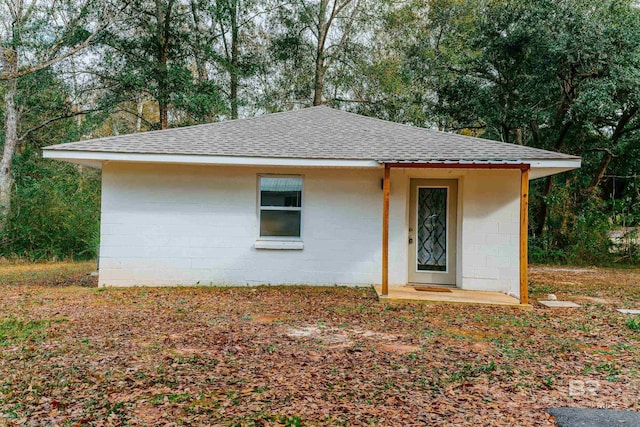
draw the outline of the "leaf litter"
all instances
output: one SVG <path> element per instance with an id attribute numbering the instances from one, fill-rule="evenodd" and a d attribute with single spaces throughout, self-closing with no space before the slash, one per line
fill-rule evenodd
<path id="1" fill-rule="evenodd" d="M 0 425 L 91 425 L 100 426 L 231 425 L 235 426 L 320 425 L 525 425 L 552 426 L 554 421 L 544 410 L 552 406 L 603 407 L 638 410 L 640 399 L 640 335 L 625 324 L 627 317 L 614 311 L 617 305 L 586 299 L 580 309 L 550 312 L 534 302 L 549 293 L 607 299 L 631 306 L 640 305 L 638 270 L 599 269 L 595 272 L 554 271 L 540 267 L 531 271 L 533 310 L 411 303 L 388 305 L 378 303 L 372 290 L 337 287 L 179 288 L 100 289 L 88 287 L 85 278 L 72 269 L 63 285 L 57 272 L 53 281 L 41 274 L 34 280 L 6 283 L 0 298 L 0 407 Z M 571 383 L 595 385 L 589 392 L 569 394 Z"/>

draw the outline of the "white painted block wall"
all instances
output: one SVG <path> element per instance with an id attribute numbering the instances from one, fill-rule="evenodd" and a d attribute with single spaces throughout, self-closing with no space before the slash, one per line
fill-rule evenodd
<path id="1" fill-rule="evenodd" d="M 462 281 L 465 289 L 500 291 L 519 297 L 519 244 L 520 222 L 520 170 L 510 171 L 479 171 L 464 178 L 465 213 L 462 228 Z"/>
<path id="2" fill-rule="evenodd" d="M 361 169 L 230 167 L 120 163 L 106 163 L 103 168 L 100 279 L 101 286 L 222 284 L 372 284 L 381 282 L 381 218 L 382 198 L 380 170 Z M 518 294 L 519 171 L 434 170 L 394 169 L 392 173 L 390 232 L 390 284 L 406 284 L 408 267 L 408 186 L 410 178 L 459 178 L 458 259 L 458 286 L 467 289 L 493 290 Z M 259 173 L 298 174 L 304 177 L 303 210 L 303 250 L 266 250 L 253 248 L 258 235 L 257 210 L 257 177 Z"/>
<path id="3" fill-rule="evenodd" d="M 246 284 L 369 284 L 379 282 L 381 267 L 381 205 L 380 172 L 376 170 L 304 169 L 273 169 L 249 167 L 224 167 L 107 163 L 103 169 L 100 278 L 100 285 L 121 286 L 137 285 Z M 299 174 L 304 176 L 303 201 L 303 250 L 266 250 L 253 248 L 258 235 L 257 208 L 257 177 L 259 173 Z"/>

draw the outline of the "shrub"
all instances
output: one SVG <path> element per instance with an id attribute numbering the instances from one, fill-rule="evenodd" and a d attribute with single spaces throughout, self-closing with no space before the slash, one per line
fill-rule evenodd
<path id="1" fill-rule="evenodd" d="M 12 196 L 12 207 L 6 228 L 0 239 L 0 256 L 9 257 L 14 256 L 27 258 L 32 260 L 69 258 L 88 259 L 96 256 L 99 240 L 100 192 L 100 177 L 99 172 L 70 164 L 42 159 L 33 152 L 25 152 L 16 156 L 14 166 L 15 187 Z"/>

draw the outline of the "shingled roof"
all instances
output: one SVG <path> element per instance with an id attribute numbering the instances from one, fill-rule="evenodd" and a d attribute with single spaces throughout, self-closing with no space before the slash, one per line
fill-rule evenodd
<path id="1" fill-rule="evenodd" d="M 234 120 L 194 126 L 116 136 L 50 146 L 44 150 L 114 153 L 156 154 L 307 159 L 370 160 L 379 162 L 496 161 L 517 162 L 525 160 L 569 160 L 577 157 L 535 148 L 442 132 L 377 119 L 320 106 L 244 119 Z"/>

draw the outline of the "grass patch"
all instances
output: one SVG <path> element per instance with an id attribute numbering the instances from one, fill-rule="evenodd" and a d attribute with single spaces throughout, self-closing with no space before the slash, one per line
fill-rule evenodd
<path id="1" fill-rule="evenodd" d="M 43 340 L 46 336 L 47 329 L 51 321 L 43 320 L 30 320 L 26 321 L 13 318 L 0 320 L 0 346 L 6 347 L 10 344 L 28 342 L 37 342 Z"/>
<path id="2" fill-rule="evenodd" d="M 461 382 L 469 380 L 484 374 L 488 374 L 495 371 L 497 367 L 493 360 L 485 365 L 479 365 L 475 366 L 468 363 L 463 365 L 461 369 L 457 371 L 452 373 L 449 378 L 450 382 Z"/>
<path id="3" fill-rule="evenodd" d="M 634 331 L 640 331 L 640 316 L 630 317 L 626 322 L 626 324 L 628 328 Z"/>
<path id="4" fill-rule="evenodd" d="M 10 263 L 6 261 L 0 261 L 0 284 L 5 285 L 29 285 L 62 286 L 76 285 L 87 286 L 97 286 L 97 278 L 90 276 L 90 273 L 96 270 L 96 261 L 76 262 L 53 262 L 31 263 L 26 262 L 14 263 Z"/>
<path id="5" fill-rule="evenodd" d="M 177 394 L 163 394 L 157 395 L 152 397 L 151 403 L 155 405 L 160 405 L 166 402 L 171 403 L 181 403 L 185 402 L 190 399 L 189 393 L 179 393 Z"/>

